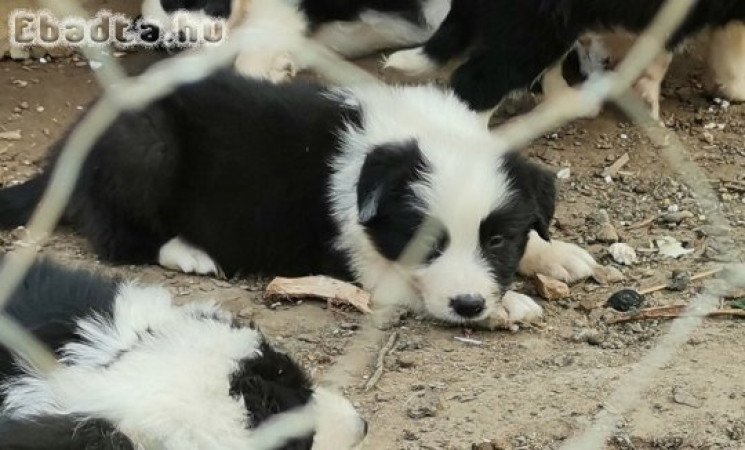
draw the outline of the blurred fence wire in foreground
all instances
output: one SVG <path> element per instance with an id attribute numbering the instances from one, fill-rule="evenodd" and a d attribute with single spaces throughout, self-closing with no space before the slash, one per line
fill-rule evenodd
<path id="1" fill-rule="evenodd" d="M 101 48 L 82 48 L 87 59 L 104 62 L 96 74 L 104 90 L 100 100 L 78 125 L 70 136 L 57 164 L 46 192 L 28 224 L 27 242 L 5 258 L 0 270 L 0 312 L 37 256 L 39 245 L 54 229 L 70 197 L 84 161 L 93 144 L 121 112 L 139 108 L 170 93 L 181 84 L 198 80 L 229 64 L 241 50 L 262 47 L 268 37 L 259 30 L 236 29 L 225 44 L 185 53 L 158 63 L 140 76 L 127 78 L 118 63 Z M 697 195 L 698 200 L 713 225 L 727 225 L 717 199 L 700 169 L 687 158 L 685 149 L 675 134 L 654 123 L 639 103 L 626 94 L 641 73 L 664 48 L 665 39 L 678 27 L 695 4 L 696 0 L 668 0 L 652 24 L 641 36 L 617 70 L 588 81 L 581 89 L 556 96 L 529 113 L 494 130 L 499 149 L 520 148 L 546 133 L 594 110 L 606 101 L 616 102 L 633 122 L 644 129 L 670 166 Z M 705 289 L 690 305 L 685 315 L 674 321 L 669 330 L 634 368 L 617 382 L 616 388 L 591 426 L 564 444 L 567 449 L 595 450 L 603 447 L 621 415 L 636 406 L 658 369 L 670 361 L 678 348 L 716 305 L 721 295 L 722 283 Z M 373 359 L 384 335 L 379 325 L 386 322 L 387 308 L 381 307 L 365 323 L 343 357 L 324 376 L 326 383 L 341 388 L 352 386 Z M 54 355 L 30 334 L 4 314 L 0 314 L 0 342 L 42 371 L 53 371 L 57 365 Z M 252 450 L 272 448 L 285 437 L 300 435 L 314 428 L 314 412 L 312 408 L 302 408 L 279 416 L 257 429 L 252 442 L 246 444 Z M 338 84 L 379 82 L 375 77 L 350 63 L 339 61 L 332 52 L 309 40 L 293 43 L 299 48 L 313 48 L 317 56 L 314 65 L 324 77 L 324 65 L 336 65 L 335 78 L 327 81 Z M 42 0 L 43 5 L 59 17 L 87 15 L 75 0 Z M 401 257 L 415 262 L 423 258 L 422 241 L 430 238 L 432 224 L 425 223 Z M 723 259 L 730 262 L 722 279 L 736 285 L 745 281 L 745 266 L 736 263 L 731 253 Z M 384 276 L 372 293 L 395 291 L 403 288 Z"/>

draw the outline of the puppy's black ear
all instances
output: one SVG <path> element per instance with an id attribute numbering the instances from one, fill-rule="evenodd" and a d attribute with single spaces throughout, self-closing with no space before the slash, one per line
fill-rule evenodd
<path id="1" fill-rule="evenodd" d="M 528 197 L 534 207 L 534 221 L 531 227 L 545 240 L 550 240 L 549 228 L 554 215 L 556 199 L 555 174 L 529 161 L 514 151 L 505 157 L 505 165 L 514 187 L 519 190 L 522 196 Z"/>
<path id="2" fill-rule="evenodd" d="M 367 156 L 362 167 L 357 187 L 357 195 L 359 215 L 360 224 L 367 224 L 377 216 L 386 197 L 402 189 L 407 181 L 416 177 L 417 171 L 422 165 L 422 155 L 416 141 L 412 140 L 401 143 L 391 143 L 374 147 Z"/>

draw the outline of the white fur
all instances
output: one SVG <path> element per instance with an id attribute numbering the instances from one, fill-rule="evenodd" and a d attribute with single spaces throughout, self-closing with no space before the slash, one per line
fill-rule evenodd
<path id="1" fill-rule="evenodd" d="M 509 323 L 521 322 L 526 323 L 532 322 L 542 317 L 543 311 L 542 307 L 536 303 L 533 299 L 526 295 L 512 291 L 507 291 L 503 297 L 501 305 L 497 312 L 497 316 L 504 318 Z"/>
<path id="2" fill-rule="evenodd" d="M 421 25 L 415 24 L 394 14 L 383 13 L 376 11 L 364 11 L 356 21 L 348 22 L 338 21 L 323 25 L 313 36 L 313 38 L 345 57 L 358 57 L 383 49 L 397 47 L 404 47 L 419 44 L 429 39 L 442 22 L 450 9 L 450 0 L 427 0 L 423 7 L 425 24 Z"/>
<path id="3" fill-rule="evenodd" d="M 383 67 L 386 69 L 393 69 L 399 71 L 408 76 L 419 76 L 428 74 L 433 72 L 437 69 L 438 65 L 425 54 L 423 47 L 418 47 L 399 51 L 393 53 L 383 60 Z"/>
<path id="4" fill-rule="evenodd" d="M 542 274 L 569 283 L 587 278 L 592 275 L 594 270 L 598 265 L 592 256 L 585 250 L 574 244 L 553 240 L 549 242 L 543 240 L 535 231 L 531 231 L 525 253 L 520 263 L 519 272 L 526 276 L 532 276 L 536 274 Z"/>
<path id="5" fill-rule="evenodd" d="M 298 10 L 297 2 L 280 0 L 250 0 L 247 7 L 246 17 L 238 27 L 243 30 L 254 30 L 270 36 L 278 36 L 276 40 L 268 41 L 259 48 L 255 47 L 247 49 L 239 54 L 235 63 L 235 67 L 238 72 L 246 76 L 258 78 L 264 78 L 274 82 L 284 81 L 294 76 L 300 68 L 293 55 L 295 49 L 293 44 L 297 40 L 302 40 L 309 27 L 306 17 Z"/>
<path id="6" fill-rule="evenodd" d="M 364 423 L 352 405 L 347 399 L 333 391 L 319 387 L 314 390 L 313 401 L 316 408 L 316 432 L 314 436 L 313 450 L 349 449 L 356 448 L 365 437 Z"/>
<path id="7" fill-rule="evenodd" d="M 497 285 L 492 276 L 490 266 L 481 254 L 479 242 L 479 227 L 482 220 L 495 209 L 508 201 L 511 195 L 510 181 L 501 166 L 503 147 L 482 124 L 481 118 L 451 93 L 429 86 L 406 88 L 378 86 L 366 86 L 338 92 L 349 104 L 360 103 L 363 114 L 361 130 L 351 127 L 342 135 L 343 143 L 341 154 L 334 162 L 330 193 L 334 207 L 333 214 L 341 230 L 336 246 L 349 255 L 352 269 L 366 288 L 376 292 L 376 305 L 406 304 L 413 309 L 424 309 L 434 317 L 453 322 L 461 320 L 449 307 L 449 298 L 464 294 L 480 294 L 487 300 L 483 317 L 488 316 L 498 301 L 502 287 Z M 429 266 L 407 267 L 387 260 L 376 251 L 359 222 L 356 187 L 365 158 L 374 146 L 394 142 L 404 142 L 416 139 L 431 172 L 424 176 L 424 181 L 414 186 L 420 208 L 443 224 L 450 236 L 450 242 L 444 253 Z M 376 290 L 384 277 L 392 276 L 408 287 L 393 298 L 385 298 L 391 289 Z"/>
<path id="8" fill-rule="evenodd" d="M 174 270 L 179 270 L 185 273 L 208 274 L 219 274 L 218 267 L 211 257 L 202 250 L 187 242 L 178 236 L 170 240 L 159 249 L 158 262 L 161 266 Z"/>

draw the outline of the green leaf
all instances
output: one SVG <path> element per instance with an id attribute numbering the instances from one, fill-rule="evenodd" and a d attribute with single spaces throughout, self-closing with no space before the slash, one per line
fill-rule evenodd
<path id="1" fill-rule="evenodd" d="M 732 305 L 731 304 L 732 308 L 741 309 L 745 310 L 745 297 L 744 297 L 734 301 Z"/>

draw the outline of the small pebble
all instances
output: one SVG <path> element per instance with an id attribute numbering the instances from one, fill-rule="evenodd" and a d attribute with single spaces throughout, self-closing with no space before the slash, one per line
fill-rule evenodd
<path id="1" fill-rule="evenodd" d="M 609 306 L 614 309 L 621 312 L 626 312 L 633 309 L 639 309 L 643 304 L 645 300 L 644 296 L 632 289 L 624 289 L 615 293 L 609 298 L 608 303 Z"/>

